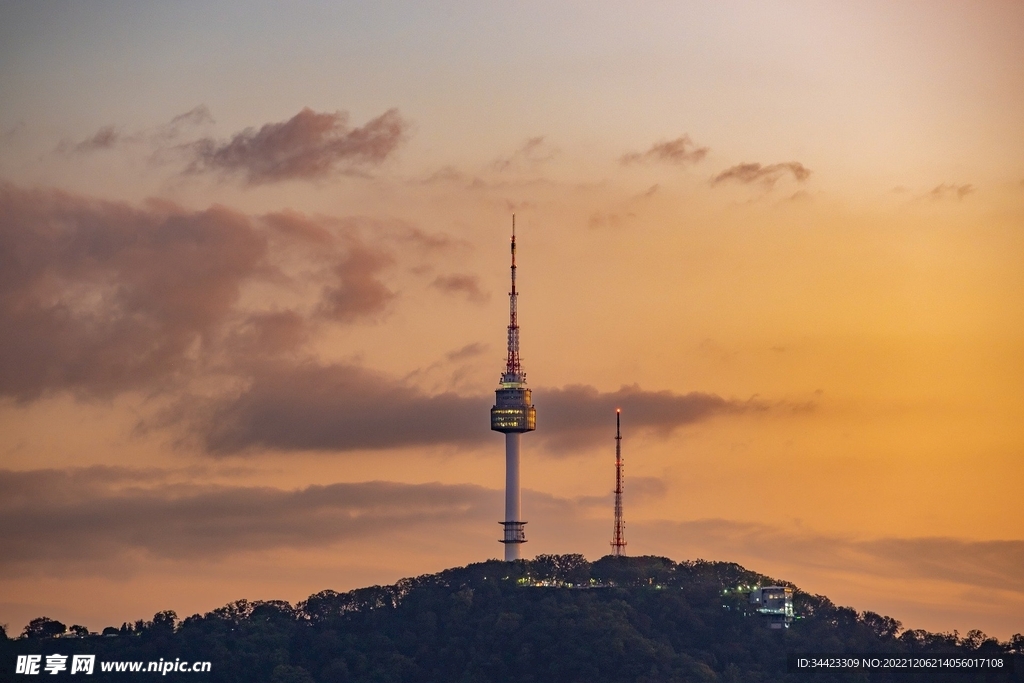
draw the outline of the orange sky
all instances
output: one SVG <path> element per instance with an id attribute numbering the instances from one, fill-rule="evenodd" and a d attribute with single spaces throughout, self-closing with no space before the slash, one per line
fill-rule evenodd
<path id="1" fill-rule="evenodd" d="M 520 3 L 512 7 L 303 4 L 244 13 L 229 3 L 128 8 L 104 2 L 87 5 L 19 5 L 0 8 L 0 486 L 0 617 L 12 634 L 41 615 L 97 629 L 174 608 L 181 617 L 240 598 L 297 600 L 324 588 L 344 590 L 497 556 L 504 468 L 501 436 L 488 431 L 487 411 L 504 358 L 510 213 L 517 212 L 523 359 L 538 410 L 538 432 L 524 437 L 525 556 L 558 551 L 605 555 L 610 538 L 615 406 L 623 407 L 628 552 L 735 561 L 857 608 L 890 614 L 909 628 L 982 630 L 1004 639 L 1024 629 L 1024 231 L 1024 11 L 1018 3 L 755 3 L 599 5 Z"/>

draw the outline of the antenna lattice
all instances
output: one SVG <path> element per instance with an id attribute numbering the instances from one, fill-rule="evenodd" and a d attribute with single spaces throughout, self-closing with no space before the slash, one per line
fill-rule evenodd
<path id="1" fill-rule="evenodd" d="M 625 525 L 623 517 L 623 463 L 621 453 L 621 442 L 620 419 L 621 411 L 616 409 L 616 480 L 614 508 L 614 521 L 613 536 L 611 544 L 614 556 L 624 556 L 627 543 L 625 539 L 624 530 Z"/>

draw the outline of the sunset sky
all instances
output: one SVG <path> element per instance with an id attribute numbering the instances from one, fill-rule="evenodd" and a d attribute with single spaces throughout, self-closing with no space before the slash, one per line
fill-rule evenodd
<path id="1" fill-rule="evenodd" d="M 627 554 L 734 561 L 845 605 L 892 615 L 910 629 L 984 631 L 1003 640 L 1024 628 L 1024 4 L 1017 2 L 540 2 L 204 2 L 0 2 L 0 620 L 13 636 L 37 615 L 99 629 L 173 608 L 181 618 L 240 598 L 300 600 L 321 589 L 347 590 L 501 556 L 504 436 L 489 431 L 488 411 L 504 361 L 510 216 L 516 214 L 523 360 L 537 409 L 538 430 L 523 437 L 524 553 L 608 554 L 611 535 L 615 407 L 622 408 Z"/>

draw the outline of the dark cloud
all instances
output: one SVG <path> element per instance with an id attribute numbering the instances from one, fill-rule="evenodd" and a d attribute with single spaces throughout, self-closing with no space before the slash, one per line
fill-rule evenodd
<path id="1" fill-rule="evenodd" d="M 293 286 L 281 269 L 290 247 L 305 249 L 301 263 L 320 267 L 317 275 L 302 274 L 303 284 L 323 289 L 314 313 L 323 318 L 347 323 L 382 312 L 394 295 L 379 277 L 395 257 L 381 243 L 409 240 L 419 248 L 432 237 L 406 227 L 395 236 L 363 238 L 360 226 L 309 218 L 293 211 L 252 218 L 219 205 L 197 212 L 154 199 L 141 208 L 50 190 L 24 190 L 7 184 L 0 185 L 0 395 L 28 401 L 50 391 L 71 390 L 83 395 L 112 395 L 122 391 L 166 389 L 168 380 L 192 378 L 207 360 L 226 350 L 233 365 L 244 366 L 248 359 L 295 351 L 307 339 L 308 327 L 301 310 L 240 310 L 241 288 L 256 281 Z"/>
<path id="2" fill-rule="evenodd" d="M 196 126 L 214 122 L 212 115 L 206 105 L 199 105 L 188 111 L 172 118 L 168 126 L 175 129 L 185 126 Z"/>
<path id="3" fill-rule="evenodd" d="M 394 108 L 360 127 L 348 127 L 348 116 L 346 112 L 321 113 L 305 108 L 288 121 L 264 124 L 259 130 L 250 128 L 236 134 L 226 143 L 207 138 L 190 144 L 186 147 L 194 157 L 189 172 L 211 171 L 242 175 L 247 183 L 254 185 L 294 179 L 320 179 L 342 167 L 350 169 L 367 164 L 379 164 L 394 152 L 406 136 L 408 124 Z"/>
<path id="4" fill-rule="evenodd" d="M 952 184 L 940 184 L 930 191 L 929 196 L 935 200 L 943 199 L 949 197 L 954 197 L 958 200 L 961 200 L 968 195 L 976 191 L 976 188 L 971 184 L 964 184 L 960 185 Z"/>
<path id="5" fill-rule="evenodd" d="M 255 274 L 266 258 L 267 242 L 248 217 L 220 206 L 193 212 L 165 203 L 152 203 L 144 209 L 47 190 L 21 190 L 5 184 L 0 187 L 0 394 L 27 400 L 53 389 L 74 389 L 103 394 L 140 387 L 187 369 L 189 348 L 206 343 L 238 298 L 241 281 Z"/>
<path id="6" fill-rule="evenodd" d="M 401 381 L 352 365 L 286 364 L 254 365 L 250 385 L 237 395 L 221 398 L 208 405 L 189 401 L 169 418 L 190 423 L 210 453 L 227 454 L 247 449 L 344 451 L 478 443 L 495 438 L 488 425 L 488 413 L 493 395 L 428 394 Z M 734 402 L 711 394 L 644 391 L 636 386 L 624 387 L 615 392 L 601 392 L 592 387 L 579 385 L 556 389 L 535 389 L 534 399 L 538 406 L 538 433 L 530 437 L 544 442 L 553 455 L 577 451 L 608 438 L 608 425 L 616 407 L 623 409 L 625 429 L 667 435 L 677 428 L 717 416 L 767 408 L 757 401 Z"/>
<path id="7" fill-rule="evenodd" d="M 255 368 L 251 384 L 237 396 L 222 398 L 209 407 L 202 406 L 198 415 L 181 414 L 199 428 L 208 451 L 219 454 L 234 452 L 252 447 L 279 450 L 327 450 L 344 451 L 476 442 L 488 439 L 488 397 L 467 397 L 449 393 L 430 395 L 387 376 L 350 365 L 322 365 L 309 363 L 300 365 L 269 364 Z"/>
<path id="8" fill-rule="evenodd" d="M 393 263 L 394 259 L 390 253 L 352 240 L 344 255 L 338 259 L 332 269 L 336 282 L 324 288 L 317 312 L 320 316 L 340 322 L 351 322 L 356 319 L 374 314 L 383 310 L 396 295 L 379 278 L 380 271 Z"/>
<path id="9" fill-rule="evenodd" d="M 97 570 L 138 556 L 195 561 L 220 558 L 238 553 L 288 547 L 310 547 L 414 529 L 474 523 L 487 524 L 500 507 L 500 492 L 472 485 L 404 484 L 389 482 L 339 483 L 292 490 L 245 486 L 208 486 L 169 481 L 166 473 L 93 467 L 89 470 L 15 472 L 0 469 L 0 490 L 8 494 L 0 499 L 0 574 L 55 573 L 87 573 L 90 564 L 98 564 Z"/>
<path id="10" fill-rule="evenodd" d="M 756 400 L 742 401 L 729 400 L 713 394 L 695 392 L 680 394 L 669 391 L 646 391 L 635 385 L 625 386 L 614 392 L 602 392 L 588 385 L 573 385 L 558 389 L 545 389 L 536 391 L 534 400 L 538 405 L 538 434 L 552 451 L 575 450 L 605 441 L 613 436 L 609 427 L 617 407 L 622 409 L 623 430 L 645 431 L 667 436 L 679 427 L 707 420 L 716 416 L 768 409 L 767 405 Z"/>
<path id="11" fill-rule="evenodd" d="M 58 147 L 58 151 L 64 153 L 73 153 L 80 154 L 100 150 L 110 149 L 116 145 L 122 137 L 116 130 L 114 126 L 106 126 L 97 131 L 94 135 L 76 144 L 66 142 L 62 142 Z"/>
<path id="12" fill-rule="evenodd" d="M 697 147 L 688 135 L 684 135 L 674 140 L 654 143 L 646 152 L 633 152 L 623 155 L 620 159 L 621 165 L 627 165 L 637 163 L 662 162 L 680 165 L 699 162 L 706 157 L 709 147 Z"/>
<path id="13" fill-rule="evenodd" d="M 147 143 L 156 148 L 157 157 L 167 146 L 179 144 L 188 133 L 195 134 L 192 129 L 215 123 L 213 116 L 206 105 L 199 105 L 186 112 L 175 116 L 170 121 L 148 129 L 141 130 L 123 138 L 124 142 Z"/>
<path id="14" fill-rule="evenodd" d="M 731 180 L 746 184 L 758 183 L 770 189 L 786 174 L 791 174 L 796 181 L 803 182 L 811 175 L 811 171 L 797 161 L 772 164 L 763 166 L 759 163 L 743 163 L 729 168 L 715 176 L 711 181 L 712 186 Z"/>
<path id="15" fill-rule="evenodd" d="M 269 226 L 280 233 L 288 239 L 311 243 L 318 246 L 330 246 L 335 244 L 336 240 L 335 235 L 321 223 L 310 218 L 300 212 L 288 210 L 267 214 L 264 218 Z"/>
<path id="16" fill-rule="evenodd" d="M 289 310 L 252 313 L 246 317 L 231 332 L 226 342 L 227 349 L 234 356 L 249 359 L 253 358 L 272 357 L 295 351 L 301 347 L 308 341 L 310 332 L 306 319 L 297 312 Z"/>
<path id="17" fill-rule="evenodd" d="M 475 303 L 486 303 L 491 296 L 481 290 L 479 279 L 476 275 L 460 274 L 453 274 L 445 276 L 438 276 L 430 285 L 436 289 L 447 294 L 459 294 L 464 295 L 471 301 Z"/>

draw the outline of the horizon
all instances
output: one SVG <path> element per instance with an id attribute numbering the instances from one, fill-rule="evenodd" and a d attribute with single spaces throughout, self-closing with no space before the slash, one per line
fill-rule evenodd
<path id="1" fill-rule="evenodd" d="M 979 629 L 1001 640 L 1024 630 L 1024 157 L 1024 4 L 1000 2 L 919 4 L 862 0 L 839 8 L 809 2 L 615 5 L 524 2 L 513 6 L 300 3 L 240 8 L 228 2 L 141 5 L 104 2 L 0 4 L 0 474 L 0 621 L 14 630 L 39 615 L 96 629 L 168 610 L 200 614 L 239 598 L 296 601 L 325 588 L 342 591 L 499 557 L 505 473 L 501 438 L 487 422 L 506 351 L 509 216 L 515 214 L 522 359 L 537 412 L 537 430 L 522 436 L 523 555 L 611 553 L 616 409 L 622 409 L 626 554 L 729 562 L 933 633 Z"/>

